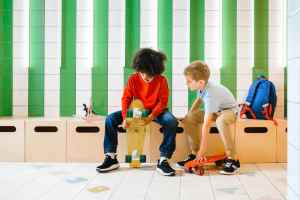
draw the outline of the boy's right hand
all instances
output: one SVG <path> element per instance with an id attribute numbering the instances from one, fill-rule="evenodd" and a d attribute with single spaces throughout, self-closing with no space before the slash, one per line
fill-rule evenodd
<path id="1" fill-rule="evenodd" d="M 122 126 L 124 129 L 128 128 L 129 125 L 126 119 L 124 121 L 123 119 Z"/>

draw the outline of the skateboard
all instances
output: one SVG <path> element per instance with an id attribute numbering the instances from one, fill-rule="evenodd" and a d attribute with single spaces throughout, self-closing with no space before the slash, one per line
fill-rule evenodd
<path id="1" fill-rule="evenodd" d="M 216 155 L 214 156 L 209 156 L 205 158 L 208 160 L 204 161 L 194 160 L 187 162 L 184 166 L 185 170 L 192 173 L 194 172 L 196 174 L 201 176 L 204 175 L 205 171 L 204 167 L 209 164 L 211 163 L 215 163 L 217 166 L 221 166 L 224 162 L 225 158 L 226 160 L 226 155 Z"/>
<path id="2" fill-rule="evenodd" d="M 143 154 L 143 150 L 145 137 L 146 133 L 146 127 L 144 124 L 144 119 L 148 116 L 149 112 L 149 111 L 145 109 L 143 104 L 141 100 L 137 99 L 133 100 L 127 112 L 126 119 L 129 126 L 128 127 L 126 131 L 127 133 L 127 154 L 125 158 L 125 163 L 130 163 L 130 167 L 133 168 L 139 168 L 141 167 L 141 163 L 145 163 L 146 161 L 146 155 Z"/>

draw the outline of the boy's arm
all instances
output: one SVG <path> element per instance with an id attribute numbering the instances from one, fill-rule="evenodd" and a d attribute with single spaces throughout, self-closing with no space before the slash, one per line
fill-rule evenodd
<path id="1" fill-rule="evenodd" d="M 156 118 L 163 110 L 167 108 L 168 104 L 168 100 L 169 92 L 167 81 L 165 78 L 161 79 L 163 80 L 160 88 L 159 95 L 160 93 L 159 99 L 157 104 L 152 111 L 152 112 L 149 116 L 152 120 Z"/>
<path id="2" fill-rule="evenodd" d="M 197 97 L 193 102 L 191 108 L 190 107 L 190 112 L 192 112 L 200 108 L 200 106 L 202 103 L 202 99 L 199 97 Z"/>
<path id="3" fill-rule="evenodd" d="M 124 89 L 122 99 L 122 116 L 124 121 L 126 118 L 126 114 L 131 102 L 132 102 L 133 96 L 132 87 L 133 87 L 131 79 L 128 79 L 128 82 L 125 88 Z"/>
<path id="4" fill-rule="evenodd" d="M 209 131 L 213 122 L 214 122 L 213 120 L 214 116 L 213 113 L 205 113 L 204 120 L 202 127 L 202 134 L 200 148 L 197 154 L 197 158 L 200 159 L 202 159 L 203 158 L 205 153 L 207 149 L 207 137 L 209 133 Z"/>

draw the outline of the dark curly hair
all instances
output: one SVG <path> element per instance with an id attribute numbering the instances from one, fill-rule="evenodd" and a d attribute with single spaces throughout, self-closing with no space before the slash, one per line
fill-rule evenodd
<path id="1" fill-rule="evenodd" d="M 158 75 L 163 73 L 165 69 L 164 61 L 166 60 L 166 56 L 164 53 L 148 48 L 142 48 L 134 56 L 132 65 L 135 70 L 135 71 L 147 74 L 148 75 L 154 77 L 152 76 Z"/>

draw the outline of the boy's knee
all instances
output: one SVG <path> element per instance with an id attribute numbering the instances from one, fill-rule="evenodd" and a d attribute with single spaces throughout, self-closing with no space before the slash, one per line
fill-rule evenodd
<path id="1" fill-rule="evenodd" d="M 174 129 L 176 129 L 178 125 L 178 122 L 176 118 L 172 117 L 171 117 L 167 119 L 166 122 L 166 127 Z"/>

